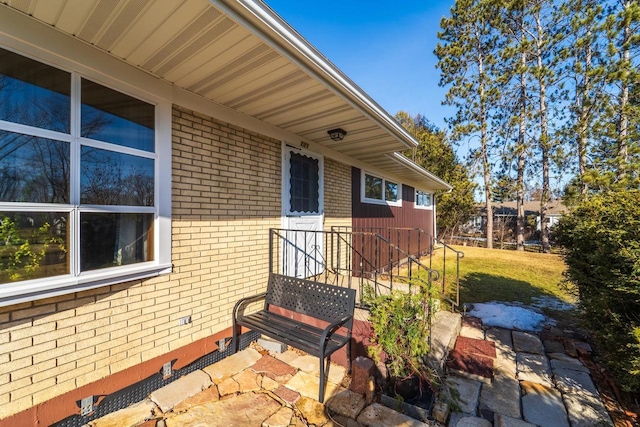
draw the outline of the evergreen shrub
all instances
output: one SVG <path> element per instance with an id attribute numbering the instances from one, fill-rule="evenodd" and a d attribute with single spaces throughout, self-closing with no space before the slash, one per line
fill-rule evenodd
<path id="1" fill-rule="evenodd" d="M 567 277 L 577 288 L 585 319 L 594 336 L 607 364 L 617 378 L 621 386 L 628 391 L 640 391 L 640 191 L 626 191 L 595 195 L 583 201 L 561 220 L 557 228 L 556 241 L 566 249 Z"/>

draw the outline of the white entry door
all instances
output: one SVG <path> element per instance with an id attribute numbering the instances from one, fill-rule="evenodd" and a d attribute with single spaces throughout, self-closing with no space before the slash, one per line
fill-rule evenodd
<path id="1" fill-rule="evenodd" d="M 295 277 L 306 278 L 321 274 L 325 268 L 324 244 L 323 225 L 324 220 L 323 197 L 323 159 L 320 155 L 285 145 L 285 152 L 283 158 L 283 227 L 289 230 L 286 234 L 285 241 L 283 245 L 283 274 Z"/>

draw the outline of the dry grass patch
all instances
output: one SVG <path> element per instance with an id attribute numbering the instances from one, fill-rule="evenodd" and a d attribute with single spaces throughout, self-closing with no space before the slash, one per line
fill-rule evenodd
<path id="1" fill-rule="evenodd" d="M 452 246 L 457 250 L 464 252 L 464 257 L 460 262 L 460 297 L 461 303 L 497 301 L 511 301 L 531 304 L 534 297 L 553 297 L 565 302 L 574 303 L 575 299 L 571 292 L 562 285 L 566 266 L 561 256 L 556 254 L 547 254 L 472 247 Z M 449 292 L 454 292 L 455 268 L 455 252 L 446 250 L 446 281 Z M 444 251 L 440 248 L 434 255 L 432 262 L 433 268 L 441 272 L 444 259 Z"/>

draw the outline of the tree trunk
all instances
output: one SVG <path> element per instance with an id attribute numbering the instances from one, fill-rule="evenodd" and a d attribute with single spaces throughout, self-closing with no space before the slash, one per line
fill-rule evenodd
<path id="1" fill-rule="evenodd" d="M 536 51 L 538 70 L 539 96 L 540 139 L 540 145 L 542 160 L 542 191 L 540 203 L 540 225 L 542 250 L 545 254 L 550 252 L 549 231 L 547 220 L 547 209 L 551 194 L 550 187 L 549 164 L 549 154 L 550 148 L 548 130 L 548 125 L 546 101 L 546 78 L 543 69 L 544 66 L 542 57 L 543 53 L 544 35 L 544 30 L 541 22 L 540 11 L 537 12 L 536 18 L 537 34 L 536 47 Z"/>
<path id="2" fill-rule="evenodd" d="M 526 223 L 524 212 L 524 192 L 525 158 L 526 150 L 525 146 L 526 136 L 526 104 L 527 100 L 526 95 L 526 53 L 524 49 L 526 42 L 526 36 L 524 30 L 524 21 L 521 17 L 522 44 L 521 49 L 522 49 L 520 61 L 521 68 L 520 73 L 520 97 L 519 101 L 520 111 L 518 137 L 517 162 L 516 204 L 517 210 L 516 249 L 520 251 L 524 251 L 524 235 Z"/>
<path id="3" fill-rule="evenodd" d="M 485 96 L 484 77 L 484 56 L 482 47 L 478 44 L 478 66 L 479 78 L 480 116 L 481 144 L 485 194 L 485 208 L 487 216 L 486 231 L 486 249 L 493 249 L 493 217 L 492 200 L 491 173 L 488 153 L 489 149 L 488 145 L 486 101 Z"/>
<path id="4" fill-rule="evenodd" d="M 588 103 L 591 90 L 591 80 L 590 76 L 592 61 L 591 31 L 588 29 L 587 34 L 588 41 L 585 47 L 585 61 L 583 81 L 583 87 L 578 89 L 580 92 L 576 94 L 576 100 L 578 104 L 578 130 L 577 141 L 579 182 L 581 195 L 585 197 L 589 190 L 588 183 L 584 181 L 587 167 L 587 149 L 588 143 L 589 109 Z"/>
<path id="5" fill-rule="evenodd" d="M 619 106 L 618 138 L 617 157 L 617 181 L 623 180 L 626 174 L 626 167 L 628 159 L 628 126 L 629 120 L 627 108 L 629 100 L 629 87 L 630 49 L 631 29 L 625 18 L 625 24 L 623 29 L 622 52 L 622 66 L 623 70 L 621 78 L 621 86 Z M 632 3 L 628 0 L 622 2 L 623 13 L 624 15 Z"/>

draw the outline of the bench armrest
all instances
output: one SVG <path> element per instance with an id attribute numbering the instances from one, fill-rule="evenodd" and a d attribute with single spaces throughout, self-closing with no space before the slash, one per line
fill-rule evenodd
<path id="1" fill-rule="evenodd" d="M 239 313 L 243 314 L 245 309 L 249 304 L 260 301 L 265 299 L 267 293 L 265 292 L 252 296 L 243 298 L 237 301 L 234 307 L 233 312 L 233 317 L 234 323 L 237 318 Z"/>
<path id="2" fill-rule="evenodd" d="M 320 344 L 321 348 L 324 348 L 324 344 L 329 335 L 333 333 L 350 320 L 354 317 L 350 315 L 344 317 L 341 319 L 332 323 L 325 328 L 322 335 L 320 340 Z M 349 335 L 351 334 L 351 330 L 349 330 Z"/>

